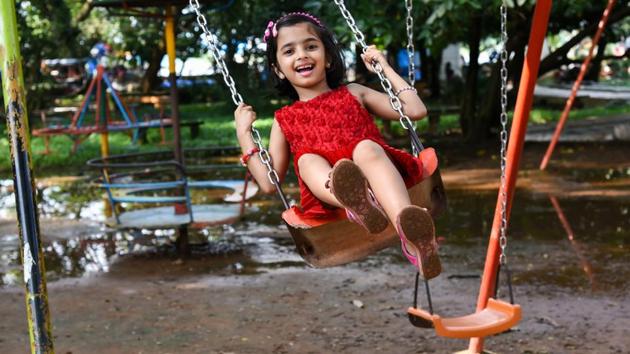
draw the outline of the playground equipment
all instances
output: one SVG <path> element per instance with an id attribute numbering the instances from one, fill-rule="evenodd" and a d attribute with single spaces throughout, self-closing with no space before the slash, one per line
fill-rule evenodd
<path id="1" fill-rule="evenodd" d="M 42 115 L 44 127 L 32 130 L 32 136 L 42 136 L 45 141 L 46 153 L 49 153 L 49 137 L 53 135 L 69 135 L 74 137 L 74 150 L 85 138 L 94 133 L 105 134 L 109 132 L 118 131 L 133 130 L 133 142 L 137 141 L 140 131 L 144 129 L 156 127 L 160 128 L 164 137 L 164 127 L 173 125 L 170 118 L 163 118 L 139 121 L 133 111 L 129 109 L 113 87 L 103 65 L 98 63 L 94 74 L 79 109 L 74 112 L 70 124 L 65 125 L 58 121 L 47 120 Z M 88 123 L 87 113 L 94 96 L 96 101 L 94 119 Z M 121 119 L 114 121 L 108 95 L 112 100 Z"/>
<path id="2" fill-rule="evenodd" d="M 233 170 L 241 172 L 242 165 L 229 163 L 200 164 L 199 158 L 219 158 L 227 156 L 234 156 L 240 151 L 236 148 L 203 148 L 184 150 L 187 168 L 173 160 L 171 151 L 165 151 L 120 155 L 90 160 L 87 165 L 100 171 L 101 177 L 94 182 L 106 191 L 109 204 L 115 216 L 106 222 L 110 227 L 147 229 L 180 227 L 184 225 L 196 228 L 235 222 L 245 211 L 245 201 L 255 195 L 259 189 L 255 183 L 249 181 L 248 174 L 242 180 L 222 179 L 207 180 L 208 175 L 217 176 L 223 172 Z M 141 204 L 145 207 L 130 210 L 122 210 L 121 206 Z M 194 198 L 194 190 L 204 190 L 203 198 Z"/>
<path id="3" fill-rule="evenodd" d="M 2 18 L 0 25 L 0 61 L 2 65 L 3 94 L 5 101 L 11 156 L 14 167 L 14 178 L 20 235 L 21 257 L 24 268 L 30 337 L 32 352 L 52 352 L 52 339 L 46 292 L 44 266 L 41 252 L 37 208 L 28 151 L 28 138 L 23 128 L 28 126 L 25 108 L 24 87 L 22 77 L 14 1 L 0 2 L 0 14 Z M 532 101 L 532 95 L 540 61 L 541 49 L 546 30 L 552 0 L 539 0 L 536 4 L 526 59 L 523 69 L 514 117 L 514 121 L 509 142 L 502 190 L 497 203 L 480 292 L 477 304 L 477 311 L 481 312 L 488 307 L 489 299 L 494 292 L 498 265 L 506 253 L 499 252 L 499 248 L 504 248 L 506 240 L 500 231 L 505 229 L 509 216 L 526 127 Z M 217 41 L 208 31 L 204 17 L 200 17 L 198 1 L 191 0 L 196 10 L 199 21 L 203 18 L 204 40 L 209 41 Z M 469 347 L 471 352 L 478 353 L 482 350 L 483 342 L 482 338 L 473 338 Z M 229 85 L 232 90 L 234 103 L 242 102 L 242 99 L 234 89 L 234 82 L 230 81 Z M 219 60 L 219 65 L 226 79 L 231 79 L 223 62 Z M 175 127 L 178 127 L 177 115 L 174 115 Z M 283 202 L 288 209 L 288 204 L 284 198 Z M 266 155 L 269 164 L 268 153 L 264 150 Z M 275 181 L 278 186 L 278 180 L 276 175 Z M 176 156 L 179 162 L 181 156 Z M 273 171 L 270 167 L 270 177 Z"/>
<path id="4" fill-rule="evenodd" d="M 597 46 L 608 20 L 611 11 L 617 0 L 609 0 L 606 9 L 605 9 L 599 22 L 597 31 L 592 40 L 588 55 L 584 60 L 581 66 L 579 74 L 573 85 L 570 95 L 565 104 L 565 107 L 557 124 L 556 129 L 550 142 L 547 150 L 540 164 L 540 170 L 545 170 L 553 152 L 563 129 L 583 79 L 587 71 L 592 58 L 594 50 Z"/>
<path id="5" fill-rule="evenodd" d="M 46 276 L 39 223 L 36 193 L 29 155 L 28 118 L 26 112 L 26 99 L 16 15 L 15 1 L 1 1 L 0 6 L 0 68 L 8 137 L 11 154 L 14 188 L 20 244 L 20 259 L 22 263 L 30 347 L 33 353 L 54 353 L 47 293 Z"/>
<path id="6" fill-rule="evenodd" d="M 494 296 L 499 263 L 507 267 L 507 257 L 506 253 L 507 239 L 506 230 L 524 138 L 528 116 L 531 108 L 533 90 L 540 61 L 540 55 L 549 16 L 551 1 L 537 1 L 526 60 L 524 64 L 521 84 L 509 146 L 507 146 L 507 74 L 506 63 L 508 54 L 505 45 L 507 38 L 506 20 L 507 16 L 507 5 L 503 2 L 501 10 L 503 50 L 501 56 L 502 65 L 501 118 L 503 129 L 501 136 L 502 173 L 501 184 L 486 260 L 476 313 L 470 315 L 441 321 L 439 317 L 431 314 L 424 316 L 419 312 L 410 309 L 410 320 L 421 327 L 435 327 L 438 334 L 454 337 L 472 337 L 469 347 L 470 352 L 479 353 L 482 349 L 484 336 L 501 332 L 515 325 L 520 319 L 520 307 L 489 298 Z M 197 21 L 203 32 L 203 37 L 218 65 L 231 92 L 234 103 L 238 105 L 243 101 L 237 90 L 218 49 L 218 39 L 207 29 L 207 20 L 200 12 L 198 3 L 191 1 L 191 5 L 197 15 Z M 415 153 L 419 154 L 422 150 L 422 146 L 411 124 L 402 112 L 400 103 L 391 92 L 391 84 L 375 64 L 374 69 L 391 99 L 393 109 L 400 113 L 402 126 L 408 130 Z M 280 186 L 277 174 L 271 165 L 268 152 L 262 145 L 259 132 L 252 127 L 252 136 L 260 151 L 259 156 L 269 171 L 268 175 L 270 180 L 275 187 L 286 209 L 290 209 Z M 342 0 L 334 0 L 352 30 L 356 40 L 366 49 L 364 38 Z M 300 231 L 284 218 L 300 253 L 310 265 L 314 258 L 311 249 L 301 248 Z M 343 255 L 337 258 L 329 256 L 340 264 L 351 259 L 343 253 L 349 245 L 342 244 L 335 249 L 330 250 L 332 254 L 339 253 Z M 332 238 L 337 235 L 325 234 L 329 222 L 319 227 L 323 232 L 316 236 Z M 444 196 L 440 183 L 429 195 Z M 409 18 L 411 11 L 411 2 L 406 2 Z M 413 22 L 408 20 L 408 27 Z"/>
<path id="7" fill-rule="evenodd" d="M 503 46 L 501 56 L 502 69 L 501 74 L 501 122 L 502 126 L 501 139 L 501 188 L 499 192 L 501 225 L 500 226 L 500 240 L 501 246 L 499 258 L 502 265 L 507 271 L 510 294 L 510 303 L 503 302 L 496 299 L 491 299 L 480 309 L 473 314 L 454 318 L 443 318 L 433 313 L 433 307 L 431 302 L 430 289 L 428 280 L 424 279 L 427 298 L 429 305 L 429 312 L 419 309 L 417 299 L 419 273 L 416 274 L 414 297 L 414 306 L 408 309 L 409 321 L 417 327 L 426 328 L 433 327 L 438 335 L 449 337 L 460 338 L 482 337 L 502 332 L 512 327 L 521 320 L 521 307 L 514 304 L 509 270 L 507 270 L 507 259 L 506 255 L 507 237 L 506 233 L 507 225 L 507 199 L 505 187 L 507 133 L 507 64 L 508 54 L 506 49 L 507 37 L 507 6 L 504 2 L 501 7 L 501 37 Z M 417 138 L 411 124 L 406 125 L 400 106 L 393 102 L 390 85 L 384 83 L 386 78 L 374 63 L 373 67 L 381 80 L 383 87 L 390 95 L 390 101 L 393 109 L 399 111 L 402 125 L 410 134 L 414 151 L 421 151 L 423 147 L 416 144 Z M 343 0 L 334 0 L 358 42 L 367 50 L 363 35 L 357 27 L 354 19 L 346 7 Z M 406 0 L 408 33 L 412 33 L 408 27 L 413 24 L 412 15 L 412 2 Z M 408 42 L 413 41 L 412 37 L 408 34 Z M 498 271 L 494 270 L 495 277 Z"/>
<path id="8" fill-rule="evenodd" d="M 68 96 L 73 96 L 86 89 L 90 80 L 89 73 L 86 71 L 85 66 L 87 59 L 74 58 L 61 58 L 57 59 L 45 59 L 41 61 L 40 71 L 54 80 L 57 90 L 61 95 Z"/>
<path id="9" fill-rule="evenodd" d="M 299 254 L 308 264 L 314 267 L 329 267 L 344 264 L 362 259 L 373 253 L 388 247 L 398 242 L 398 237 L 395 231 L 391 226 L 383 232 L 375 235 L 370 235 L 358 225 L 349 221 L 344 213 L 339 213 L 333 218 L 325 220 L 310 220 L 299 217 L 289 204 L 281 188 L 277 172 L 273 169 L 268 151 L 263 145 L 258 130 L 252 126 L 252 136 L 259 150 L 259 156 L 268 169 L 268 177 L 276 189 L 285 209 L 282 215 L 295 244 Z M 445 208 L 446 198 L 437 166 L 437 160 L 433 149 L 424 150 L 409 118 L 402 111 L 402 105 L 398 97 L 394 95 L 391 84 L 385 77 L 379 65 L 380 71 L 379 77 L 386 81 L 390 98 L 396 102 L 403 126 L 408 129 L 414 149 L 427 166 L 433 166 L 431 177 L 413 187 L 410 193 L 413 202 L 430 210 L 432 214 L 437 215 Z M 220 53 L 218 39 L 208 30 L 206 17 L 201 14 L 199 5 L 193 2 L 192 6 L 197 16 L 197 23 L 203 31 L 203 36 L 232 94 L 233 101 L 237 106 L 244 101 L 235 86 L 234 82 Z"/>

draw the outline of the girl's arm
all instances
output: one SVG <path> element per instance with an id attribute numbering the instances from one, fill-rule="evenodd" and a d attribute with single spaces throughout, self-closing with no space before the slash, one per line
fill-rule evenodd
<path id="1" fill-rule="evenodd" d="M 384 119 L 394 120 L 399 119 L 399 115 L 391 106 L 389 96 L 386 94 L 358 84 L 351 84 L 347 86 L 351 92 L 356 96 L 369 112 Z M 410 87 L 408 83 L 390 66 L 383 54 L 372 45 L 368 49 L 361 57 L 369 71 L 374 72 L 371 63 L 373 61 L 377 61 L 383 69 L 384 75 L 389 79 L 392 84 L 393 92 L 395 93 L 404 88 Z M 403 112 L 412 120 L 419 120 L 427 115 L 427 109 L 415 90 L 403 90 L 397 95 L 402 104 Z"/>
<path id="2" fill-rule="evenodd" d="M 276 120 L 274 120 L 272 127 L 270 136 L 269 153 L 272 157 L 272 166 L 278 174 L 280 181 L 283 181 L 287 171 L 289 162 L 289 151 L 288 144 Z M 253 149 L 257 147 L 251 135 L 251 126 L 256 118 L 256 114 L 252 107 L 241 103 L 236 109 L 235 114 L 237 136 L 238 142 L 244 155 Z M 275 187 L 269 179 L 267 167 L 263 164 L 258 153 L 254 153 L 247 162 L 247 167 L 262 191 L 269 194 L 276 191 Z"/>

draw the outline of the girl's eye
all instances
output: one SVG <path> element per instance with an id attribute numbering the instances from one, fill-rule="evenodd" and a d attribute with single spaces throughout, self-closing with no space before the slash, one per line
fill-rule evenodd
<path id="1" fill-rule="evenodd" d="M 310 45 L 306 48 L 309 50 L 312 50 L 317 49 L 317 45 L 316 45 L 312 44 L 314 45 Z"/>
<path id="2" fill-rule="evenodd" d="M 283 54 L 288 55 L 289 55 L 294 51 L 291 49 L 287 49 L 289 50 L 285 50 Z"/>

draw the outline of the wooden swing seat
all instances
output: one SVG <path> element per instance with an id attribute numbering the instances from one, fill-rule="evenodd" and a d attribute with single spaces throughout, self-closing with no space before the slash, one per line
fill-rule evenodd
<path id="1" fill-rule="evenodd" d="M 328 219 L 304 219 L 296 212 L 294 207 L 283 212 L 282 216 L 294 241 L 298 252 L 307 264 L 316 268 L 321 268 L 341 265 L 360 260 L 376 252 L 400 243 L 399 238 L 394 227 L 390 224 L 387 229 L 378 234 L 370 234 L 359 225 L 348 220 L 344 209 L 339 209 L 335 215 Z M 446 198 L 440 174 L 437 168 L 437 159 L 434 149 L 429 148 L 422 150 L 419 157 L 423 162 L 425 166 L 430 166 L 431 175 L 409 189 L 412 204 L 427 208 L 434 217 L 444 211 L 446 207 Z"/>
<path id="2" fill-rule="evenodd" d="M 438 336 L 453 338 L 462 338 L 485 337 L 503 332 L 515 326 L 521 320 L 521 309 L 520 305 L 513 305 L 496 299 L 490 298 L 485 309 L 476 313 L 460 317 L 444 318 L 421 309 L 410 307 L 408 310 L 408 314 L 431 322 Z"/>

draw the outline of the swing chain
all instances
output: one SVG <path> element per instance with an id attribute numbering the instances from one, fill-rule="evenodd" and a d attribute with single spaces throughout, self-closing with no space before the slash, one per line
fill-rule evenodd
<path id="1" fill-rule="evenodd" d="M 415 49 L 413 41 L 413 29 L 414 25 L 412 13 L 413 9 L 413 0 L 405 0 L 405 4 L 407 12 L 406 23 L 406 28 L 408 40 L 407 47 L 407 51 L 409 63 L 408 70 L 408 77 L 410 85 L 413 87 L 415 86 Z"/>
<path id="2" fill-rule="evenodd" d="M 503 0 L 500 8 L 501 26 L 501 40 L 502 46 L 500 56 L 501 63 L 500 76 L 501 82 L 500 93 L 501 97 L 500 99 L 501 111 L 500 116 L 501 130 L 500 134 L 501 148 L 501 215 L 501 220 L 499 244 L 501 249 L 499 260 L 501 265 L 507 264 L 507 257 L 506 253 L 507 241 L 506 231 L 507 227 L 507 205 L 506 182 L 506 167 L 507 161 L 506 157 L 507 135 L 507 125 L 508 121 L 507 108 L 508 103 L 507 90 L 507 83 L 508 77 L 507 62 L 508 58 L 507 45 L 508 36 L 507 29 L 507 9 L 506 0 Z"/>
<path id="3" fill-rule="evenodd" d="M 399 120 L 403 128 L 407 130 L 412 137 L 412 142 L 420 146 L 412 146 L 416 151 L 420 151 L 423 149 L 422 145 L 417 137 L 414 126 L 410 118 L 402 111 L 402 104 L 399 98 L 394 93 L 391 81 L 385 76 L 383 67 L 377 62 L 375 61 L 371 63 L 372 67 L 379 78 L 382 87 L 389 96 L 391 106 L 400 116 Z M 363 54 L 367 52 L 368 47 L 365 41 L 365 36 L 356 25 L 356 23 L 352 15 L 346 7 L 343 0 L 333 0 L 340 10 L 342 15 L 350 28 L 356 40 L 362 47 Z M 416 138 L 413 138 L 414 134 Z"/>
<path id="4" fill-rule="evenodd" d="M 345 5 L 343 0 L 334 0 L 334 3 L 338 6 L 340 10 L 342 15 L 351 29 L 356 40 L 361 46 L 364 53 L 367 49 L 367 45 L 365 41 L 365 36 L 356 25 L 356 23 L 352 15 Z"/>
<path id="5" fill-rule="evenodd" d="M 210 52 L 223 76 L 224 81 L 230 90 L 234 103 L 238 105 L 243 102 L 242 96 L 238 93 L 233 79 L 228 70 L 225 62 L 222 57 L 221 53 L 219 49 L 220 44 L 216 36 L 211 33 L 207 27 L 207 20 L 204 15 L 200 11 L 201 7 L 198 0 L 189 0 L 190 5 L 196 13 L 196 20 L 203 32 L 202 38 L 210 48 Z"/>
<path id="6" fill-rule="evenodd" d="M 216 63 L 223 77 L 225 83 L 230 90 L 233 101 L 237 106 L 244 102 L 242 97 L 237 90 L 233 79 L 229 72 L 226 64 L 219 49 L 220 44 L 217 37 L 211 33 L 207 26 L 207 20 L 200 10 L 201 7 L 198 0 L 189 0 L 189 4 L 195 12 L 197 22 L 203 32 L 202 38 L 210 48 L 210 52 Z M 280 184 L 278 175 L 272 165 L 270 154 L 263 144 L 259 131 L 252 125 L 251 130 L 251 134 L 254 142 L 259 150 L 259 156 L 268 171 L 267 175 L 271 183 L 278 187 Z"/>

